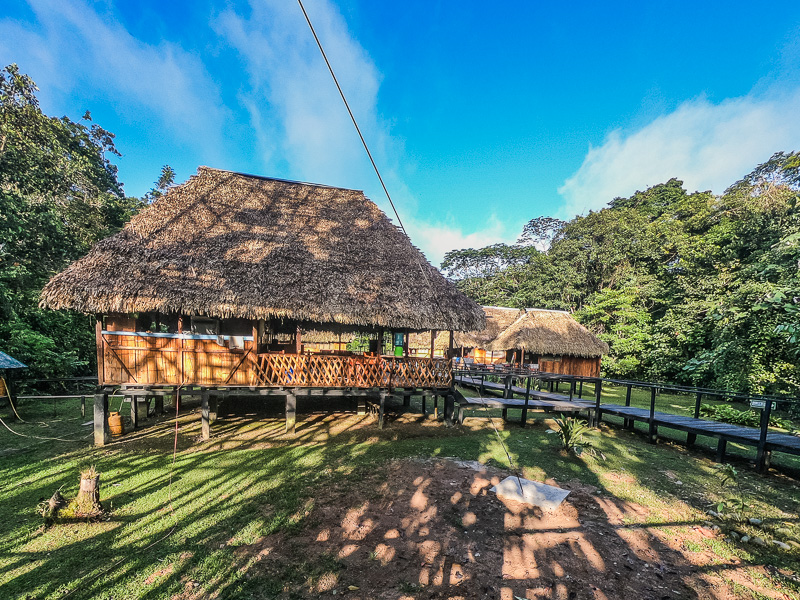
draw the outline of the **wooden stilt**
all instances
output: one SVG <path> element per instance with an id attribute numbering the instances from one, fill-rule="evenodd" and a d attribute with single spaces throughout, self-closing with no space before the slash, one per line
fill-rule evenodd
<path id="1" fill-rule="evenodd" d="M 204 389 L 201 394 L 201 418 L 202 438 L 207 441 L 210 437 L 210 420 L 209 397 L 209 391 Z"/>
<path id="2" fill-rule="evenodd" d="M 444 409 L 444 420 L 446 425 L 451 426 L 453 425 L 455 403 L 455 399 L 452 394 L 448 394 L 445 396 Z"/>
<path id="3" fill-rule="evenodd" d="M 110 433 L 108 423 L 108 393 L 102 393 L 94 395 L 94 444 L 97 446 L 103 446 L 110 442 Z"/>
<path id="4" fill-rule="evenodd" d="M 718 442 L 717 449 L 717 453 L 716 458 L 717 462 L 722 463 L 725 461 L 727 442 L 724 438 L 720 438 Z"/>
<path id="5" fill-rule="evenodd" d="M 129 396 L 130 400 L 130 408 L 131 414 L 132 427 L 134 431 L 138 428 L 139 422 L 138 399 L 136 395 Z"/>
<path id="6" fill-rule="evenodd" d="M 286 398 L 286 406 L 285 410 L 286 416 L 286 432 L 295 433 L 296 431 L 296 415 L 297 399 L 295 393 L 287 393 Z"/>
<path id="7" fill-rule="evenodd" d="M 649 442 L 654 444 L 657 440 L 657 428 L 654 415 L 655 411 L 656 393 L 657 391 L 655 387 L 651 387 L 651 398 L 649 418 Z"/>
<path id="8" fill-rule="evenodd" d="M 386 398 L 388 393 L 381 390 L 379 400 L 379 411 L 378 428 L 383 430 L 385 423 L 385 406 Z"/>

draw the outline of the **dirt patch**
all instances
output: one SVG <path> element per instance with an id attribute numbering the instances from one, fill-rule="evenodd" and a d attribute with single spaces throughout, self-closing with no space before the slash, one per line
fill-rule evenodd
<path id="1" fill-rule="evenodd" d="M 301 563 L 314 566 L 301 583 L 286 584 L 286 597 L 339 597 L 391 600 L 405 598 L 599 599 L 740 598 L 740 585 L 778 599 L 786 596 L 762 588 L 753 580 L 767 574 L 756 567 L 743 567 L 737 559 L 723 560 L 700 542 L 716 532 L 699 527 L 647 525 L 653 520 L 647 508 L 599 494 L 597 489 L 576 481 L 559 484 L 572 493 L 557 510 L 549 512 L 500 499 L 488 489 L 509 474 L 504 471 L 444 459 L 394 462 L 364 479 L 336 489 L 317 489 L 309 526 L 294 536 L 272 536 L 238 550 L 253 566 L 248 576 L 278 576 Z"/>

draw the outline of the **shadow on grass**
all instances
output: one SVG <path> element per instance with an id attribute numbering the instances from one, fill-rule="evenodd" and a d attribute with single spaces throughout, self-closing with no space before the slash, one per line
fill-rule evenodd
<path id="1" fill-rule="evenodd" d="M 701 506 L 711 467 L 678 453 L 611 435 L 597 436 L 594 441 L 608 458 L 606 463 L 561 456 L 541 426 L 524 429 L 499 423 L 500 435 L 526 478 L 556 480 L 575 489 L 577 515 L 565 515 L 557 527 L 548 527 L 545 515 L 516 506 L 502 505 L 485 493 L 492 476 L 464 470 L 448 497 L 437 487 L 451 474 L 432 464 L 410 479 L 392 471 L 392 458 L 449 457 L 485 462 L 495 469 L 507 466 L 504 449 L 485 420 L 468 419 L 464 428 L 445 428 L 434 420 L 410 414 L 398 416 L 388 429 L 377 430 L 374 417 L 345 412 L 304 413 L 295 434 L 285 433 L 279 406 L 271 405 L 257 414 L 233 414 L 212 424 L 212 440 L 201 441 L 197 406 L 187 402 L 178 422 L 178 455 L 171 468 L 175 419 L 168 416 L 148 421 L 148 426 L 105 448 L 77 447 L 62 453 L 57 445 L 10 457 L 0 470 L 4 481 L 0 494 L 0 596 L 58 598 L 68 591 L 73 598 L 193 598 L 205 596 L 270 598 L 285 592 L 313 595 L 324 593 L 319 583 L 328 575 L 340 586 L 346 582 L 361 589 L 351 597 L 372 597 L 368 586 L 392 585 L 409 590 L 425 588 L 477 598 L 491 592 L 510 599 L 536 589 L 548 594 L 583 597 L 610 586 L 610 594 L 626 590 L 625 578 L 653 564 L 672 564 L 671 573 L 649 570 L 639 595 L 657 591 L 665 575 L 684 598 L 697 597 L 706 578 L 735 567 L 730 561 L 698 568 L 654 531 L 699 526 L 704 518 L 689 509 L 676 514 L 676 501 Z M 101 499 L 111 515 L 107 521 L 40 528 L 32 512 L 37 502 L 62 486 L 66 495 L 76 492 L 79 469 L 93 462 L 101 473 Z M 358 505 L 360 514 L 335 514 L 325 544 L 309 538 L 325 506 L 342 507 L 342 503 Z M 285 544 L 297 553 L 294 560 L 263 561 L 266 547 L 278 555 Z M 467 556 L 471 544 L 485 548 L 480 557 Z M 388 517 L 390 508 L 404 515 L 404 524 Z M 466 529 L 469 512 L 484 515 Z M 677 487 L 669 472 L 678 473 L 684 485 Z M 344 497 L 333 502 L 338 489 Z"/>

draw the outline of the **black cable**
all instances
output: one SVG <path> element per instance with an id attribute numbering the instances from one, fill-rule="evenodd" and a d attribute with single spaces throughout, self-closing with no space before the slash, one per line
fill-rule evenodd
<path id="1" fill-rule="evenodd" d="M 369 149 L 341 87 L 319 39 L 301 0 L 297 0 L 299 4 L 316 42 L 337 88 L 364 147 L 371 163 L 387 197 L 398 221 L 398 223 L 404 234 L 410 239 L 392 199 Z"/>

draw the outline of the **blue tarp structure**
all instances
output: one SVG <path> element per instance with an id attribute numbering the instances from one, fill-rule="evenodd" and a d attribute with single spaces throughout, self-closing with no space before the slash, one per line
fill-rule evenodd
<path id="1" fill-rule="evenodd" d="M 15 359 L 1 351 L 0 352 L 0 370 L 7 369 L 16 369 L 27 368 L 27 365 Z"/>

